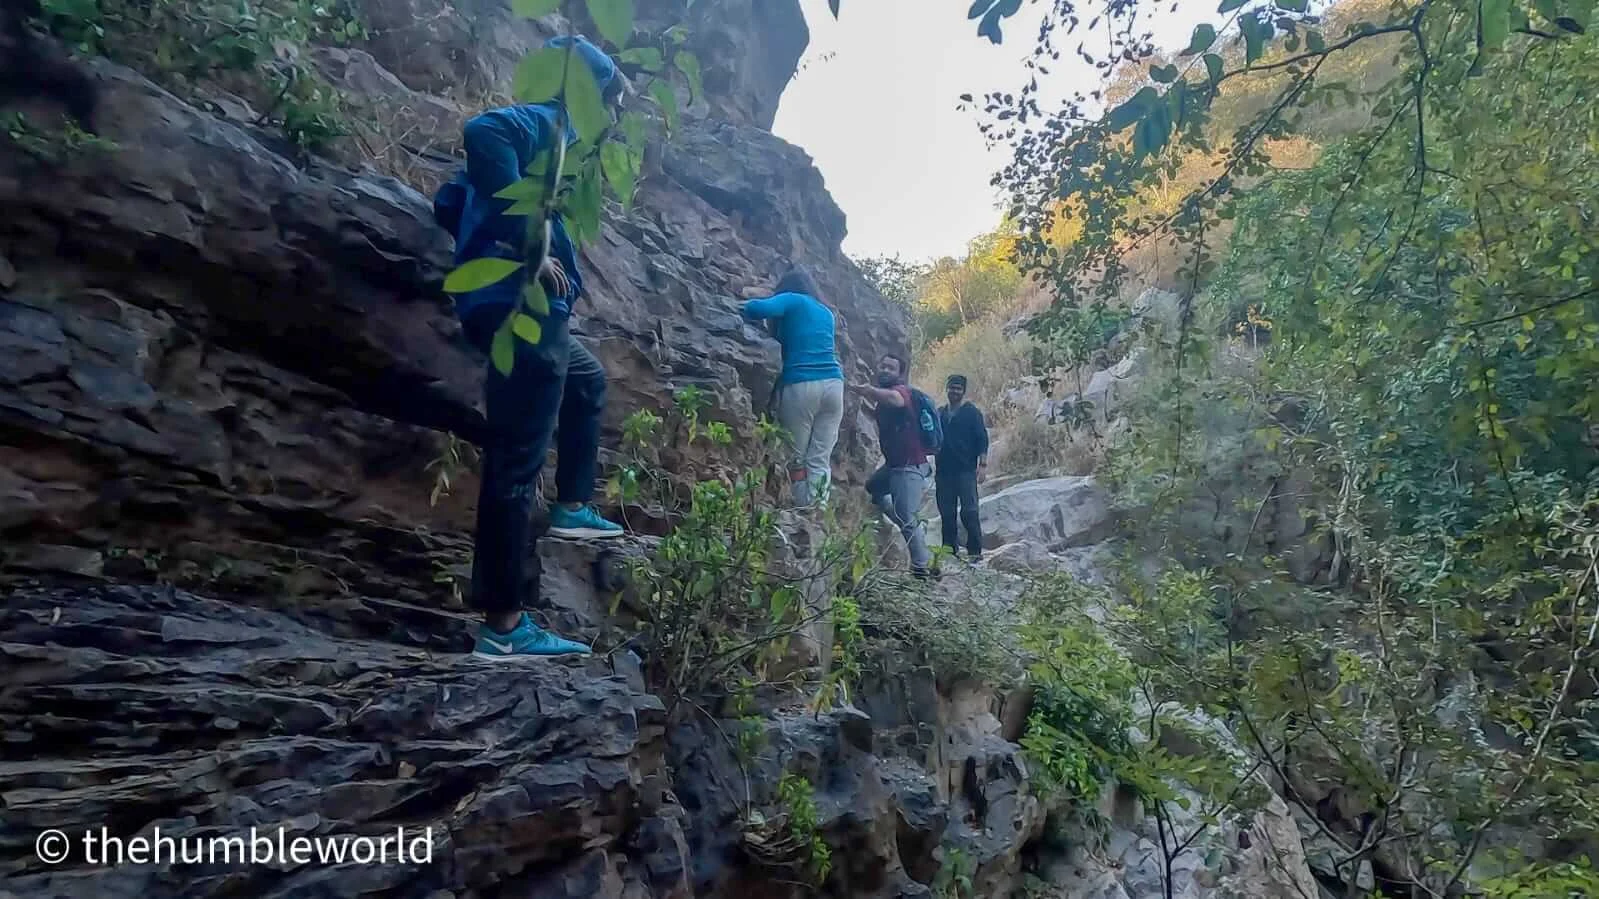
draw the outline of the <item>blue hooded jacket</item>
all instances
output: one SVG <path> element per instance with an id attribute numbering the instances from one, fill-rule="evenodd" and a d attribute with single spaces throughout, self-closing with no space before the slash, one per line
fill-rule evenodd
<path id="1" fill-rule="evenodd" d="M 483 257 L 523 260 L 523 247 L 529 223 L 525 215 L 503 215 L 513 202 L 494 195 L 519 180 L 539 153 L 553 145 L 559 105 L 554 101 L 489 109 L 467 121 L 462 131 L 467 162 L 465 168 L 439 189 L 434 198 L 435 219 L 455 236 L 455 265 Z M 573 246 L 559 214 L 552 216 L 551 254 L 560 262 L 573 284 L 568 296 L 550 296 L 551 315 L 569 315 L 572 304 L 582 293 L 582 283 Z M 470 312 L 484 305 L 512 306 L 518 302 L 528 273 L 524 271 L 480 290 L 455 296 L 456 313 L 464 320 Z M 616 65 L 609 56 L 582 36 L 575 38 L 575 51 L 589 67 L 603 93 L 619 73 Z M 565 47 L 572 38 L 558 37 L 547 42 L 545 47 Z M 569 147 L 577 138 L 569 122 L 564 137 Z"/>

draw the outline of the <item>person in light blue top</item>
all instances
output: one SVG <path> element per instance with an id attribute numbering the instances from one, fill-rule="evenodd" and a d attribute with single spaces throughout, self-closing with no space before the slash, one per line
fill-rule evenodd
<path id="1" fill-rule="evenodd" d="M 787 434 L 790 459 L 791 495 L 795 506 L 803 509 L 824 498 L 831 480 L 831 457 L 837 442 L 843 415 L 844 386 L 842 369 L 835 347 L 836 314 L 822 302 L 815 282 L 806 271 L 795 266 L 780 279 L 772 296 L 749 300 L 740 311 L 750 321 L 770 321 L 782 351 L 783 365 L 777 388 L 777 419 Z"/>

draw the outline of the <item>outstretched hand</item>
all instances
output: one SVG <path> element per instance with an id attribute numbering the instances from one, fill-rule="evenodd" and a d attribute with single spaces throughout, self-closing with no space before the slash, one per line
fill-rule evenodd
<path id="1" fill-rule="evenodd" d="M 555 297 L 564 298 L 568 297 L 572 287 L 570 279 L 560 262 L 552 257 L 548 257 L 539 271 L 539 279 L 549 294 Z"/>
<path id="2" fill-rule="evenodd" d="M 741 293 L 742 299 L 749 300 L 762 298 L 769 295 L 769 291 L 764 288 L 758 287 L 746 287 Z"/>

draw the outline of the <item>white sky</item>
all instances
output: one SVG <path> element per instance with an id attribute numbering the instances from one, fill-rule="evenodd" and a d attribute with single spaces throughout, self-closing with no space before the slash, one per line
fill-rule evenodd
<path id="1" fill-rule="evenodd" d="M 966 242 L 1000 222 L 999 195 L 988 181 L 1009 160 L 1009 147 L 986 148 L 975 113 L 956 111 L 959 95 L 997 90 L 1014 92 L 1025 84 L 1024 62 L 1034 46 L 1043 5 L 1031 2 L 1004 23 L 1004 42 L 996 46 L 976 34 L 977 22 L 965 18 L 971 0 L 843 0 L 841 19 L 835 23 L 824 0 L 800 0 L 811 30 L 811 42 L 797 75 L 785 91 L 773 132 L 810 152 L 849 222 L 844 250 L 854 256 L 901 255 L 909 261 L 963 254 Z M 1164 43 L 1185 45 L 1194 22 L 1215 17 L 1215 0 L 1181 0 L 1182 12 L 1163 15 L 1158 29 Z M 1051 95 L 1062 96 L 1098 76 L 1082 61 L 1071 64 L 1063 57 L 1050 76 L 1063 82 Z"/>

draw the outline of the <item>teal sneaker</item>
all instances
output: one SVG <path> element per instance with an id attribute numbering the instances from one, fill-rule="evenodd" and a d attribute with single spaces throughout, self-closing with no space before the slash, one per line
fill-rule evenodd
<path id="1" fill-rule="evenodd" d="M 473 655 L 476 659 L 495 662 L 518 662 L 536 658 L 569 655 L 591 655 L 592 649 L 588 645 L 559 637 L 535 625 L 524 611 L 515 629 L 505 634 L 498 633 L 485 624 L 480 626 Z"/>
<path id="2" fill-rule="evenodd" d="M 562 505 L 556 505 L 551 509 L 549 534 L 556 537 L 575 538 L 602 538 L 621 537 L 624 532 L 622 527 L 605 519 L 590 505 L 586 504 L 574 510 Z"/>

